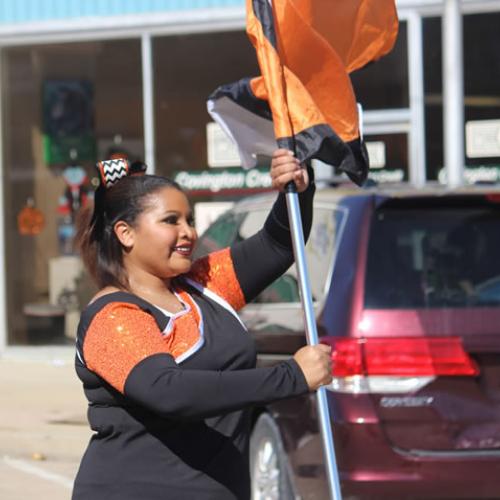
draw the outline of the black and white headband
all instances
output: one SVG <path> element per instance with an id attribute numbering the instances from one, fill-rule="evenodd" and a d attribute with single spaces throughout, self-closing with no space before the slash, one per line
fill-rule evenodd
<path id="1" fill-rule="evenodd" d="M 122 178 L 128 175 L 141 175 L 145 174 L 147 167 L 144 163 L 138 161 L 131 164 L 127 159 L 120 158 L 116 159 L 111 159 L 97 162 L 96 167 L 99 173 L 100 180 L 100 184 L 107 189 L 114 185 Z"/>

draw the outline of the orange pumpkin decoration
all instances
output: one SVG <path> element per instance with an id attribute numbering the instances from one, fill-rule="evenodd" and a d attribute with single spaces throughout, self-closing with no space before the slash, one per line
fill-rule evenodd
<path id="1" fill-rule="evenodd" d="M 45 219 L 43 213 L 39 209 L 35 208 L 33 200 L 31 198 L 27 200 L 26 206 L 19 212 L 17 218 L 18 230 L 20 234 L 29 236 L 38 235 L 42 230 L 45 224 Z"/>

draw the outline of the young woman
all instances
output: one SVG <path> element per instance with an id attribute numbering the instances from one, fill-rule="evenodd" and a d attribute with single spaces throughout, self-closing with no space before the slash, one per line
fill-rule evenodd
<path id="1" fill-rule="evenodd" d="M 324 345 L 303 347 L 290 359 L 270 368 L 256 368 L 255 343 L 235 313 L 285 271 L 294 262 L 284 194 L 279 195 L 262 229 L 254 236 L 232 247 L 213 253 L 193 263 L 191 257 L 197 238 L 189 201 L 178 185 L 162 176 L 128 175 L 126 161 L 100 162 L 101 186 L 97 189 L 93 217 L 81 231 L 81 250 L 83 259 L 101 289 L 83 312 L 78 329 L 76 367 L 89 403 L 88 418 L 94 433 L 84 456 L 74 485 L 73 500 L 154 500 L 159 499 L 242 500 L 250 498 L 248 455 L 251 407 L 303 394 L 331 381 L 330 348 Z M 314 187 L 307 172 L 287 150 L 276 150 L 270 170 L 274 187 L 282 191 L 289 181 L 295 182 L 299 195 L 306 237 L 310 230 Z"/>

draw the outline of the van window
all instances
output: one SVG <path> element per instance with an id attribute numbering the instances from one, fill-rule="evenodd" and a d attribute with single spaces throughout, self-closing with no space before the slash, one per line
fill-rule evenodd
<path id="1" fill-rule="evenodd" d="M 376 212 L 372 224 L 368 252 L 365 291 L 365 307 L 371 309 L 402 309 L 406 308 L 479 307 L 500 305 L 500 260 L 498 256 L 500 245 L 500 210 L 485 207 L 426 209 L 383 209 Z"/>
<path id="2" fill-rule="evenodd" d="M 306 255 L 310 277 L 313 300 L 320 300 L 324 294 L 328 276 L 331 266 L 334 252 L 336 231 L 343 219 L 343 213 L 331 209 L 315 208 L 313 222 L 310 237 L 306 246 Z M 251 236 L 261 229 L 269 212 L 267 208 L 236 214 L 229 212 L 218 219 L 204 234 L 198 243 L 197 257 L 218 249 L 228 246 Z M 288 271 L 269 286 L 253 301 L 257 303 L 291 303 L 300 302 L 299 287 L 297 281 L 297 273 L 294 265 Z"/>
<path id="3" fill-rule="evenodd" d="M 245 217 L 245 213 L 239 213 L 227 212 L 218 218 L 211 224 L 198 241 L 196 246 L 195 259 L 212 252 L 229 246 L 239 240 L 239 230 L 241 223 Z"/>

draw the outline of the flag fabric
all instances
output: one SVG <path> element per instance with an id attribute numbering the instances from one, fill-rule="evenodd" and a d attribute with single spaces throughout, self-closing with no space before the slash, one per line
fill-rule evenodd
<path id="1" fill-rule="evenodd" d="M 261 77 L 248 78 L 220 87 L 209 97 L 208 111 L 238 146 L 243 166 L 248 168 L 255 166 L 257 154 L 271 155 L 276 146 L 294 150 L 298 159 L 303 162 L 316 158 L 345 172 L 357 185 L 365 181 L 368 170 L 368 158 L 360 136 L 357 106 L 350 79 L 349 73 L 384 55 L 392 49 L 397 35 L 398 21 L 394 0 L 271 0 L 247 0 L 247 33 L 255 48 L 261 72 Z"/>
<path id="2" fill-rule="evenodd" d="M 254 79 L 246 78 L 234 83 L 221 86 L 211 94 L 207 103 L 207 107 L 210 114 L 237 146 L 242 163 L 244 168 L 254 168 L 257 163 L 256 154 L 271 156 L 276 147 L 272 113 L 267 100 L 267 95 L 264 91 L 265 98 L 258 98 L 256 89 L 252 91 L 252 84 L 262 84 L 263 80 L 259 77 Z"/>

